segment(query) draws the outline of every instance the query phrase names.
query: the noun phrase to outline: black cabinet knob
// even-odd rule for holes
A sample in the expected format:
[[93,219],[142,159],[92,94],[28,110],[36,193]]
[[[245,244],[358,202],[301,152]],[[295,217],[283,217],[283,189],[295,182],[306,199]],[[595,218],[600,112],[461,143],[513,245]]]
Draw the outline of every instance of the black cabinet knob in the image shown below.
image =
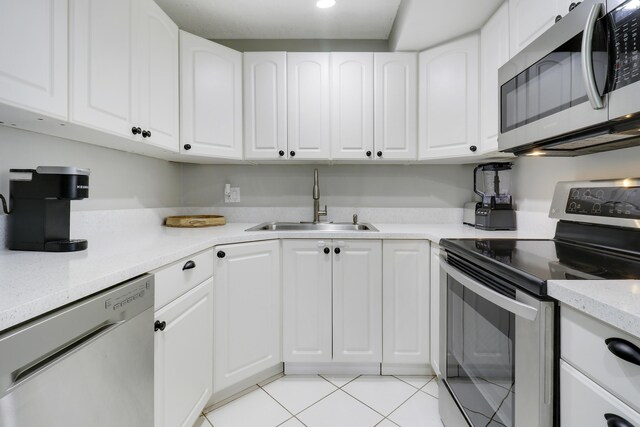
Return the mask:
[[469,147],[469,148],[471,152],[476,152],[477,150],[477,146],[473,145]]
[[555,18],[555,23],[559,22],[562,18],[562,16],[561,15],[557,15]]
[[278,154],[279,154],[280,157],[283,157],[285,155],[285,151],[281,150],[280,150]]
[[383,154],[382,151],[379,151],[375,154],[379,157],[382,157]]
[[160,322],[162,321],[157,320],[154,324],[154,331],[159,331],[157,330],[164,331],[166,327],[166,322],[164,321]]
[[224,251],[218,251],[217,253],[217,257],[220,258],[224,258],[226,255]]
[[335,255],[336,254],[340,254],[341,251],[340,248],[336,247],[334,250]]
[[192,269],[196,267],[196,265],[194,261],[190,260],[186,262],[182,269],[183,271],[186,270]]
[[604,417],[607,423],[607,427],[633,427],[635,426],[625,419],[617,415],[609,413],[605,413]]
[[184,147],[185,150],[190,150],[192,148],[190,144],[185,144]]
[[291,157],[295,157],[295,153],[296,155],[295,151],[291,150],[293,151],[289,151],[291,152],[289,153]]
[[151,132],[147,130],[143,130],[142,133],[143,138],[146,138],[151,136]]
[[324,253],[327,254],[331,253],[330,252],[330,249],[327,247],[324,248]]
[[142,133],[142,129],[139,127],[132,127],[132,129],[131,130],[133,135],[136,135]]
[[371,157],[372,156],[372,152],[371,151],[367,151],[366,154],[367,157]]
[[610,352],[619,358],[633,364],[640,366],[640,350],[637,346],[630,342],[621,338],[609,338],[604,341]]

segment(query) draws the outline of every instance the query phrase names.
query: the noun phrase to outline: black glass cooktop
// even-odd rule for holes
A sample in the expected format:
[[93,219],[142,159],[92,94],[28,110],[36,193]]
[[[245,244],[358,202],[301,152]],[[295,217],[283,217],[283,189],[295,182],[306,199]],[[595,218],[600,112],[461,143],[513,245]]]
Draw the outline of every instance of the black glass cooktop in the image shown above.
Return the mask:
[[476,265],[488,273],[498,275],[514,282],[520,281],[529,284],[522,287],[541,295],[546,294],[546,281],[551,280],[633,279],[640,279],[640,257],[608,250],[601,250],[582,245],[551,240],[481,239],[444,239],[440,243],[443,248],[461,259]]

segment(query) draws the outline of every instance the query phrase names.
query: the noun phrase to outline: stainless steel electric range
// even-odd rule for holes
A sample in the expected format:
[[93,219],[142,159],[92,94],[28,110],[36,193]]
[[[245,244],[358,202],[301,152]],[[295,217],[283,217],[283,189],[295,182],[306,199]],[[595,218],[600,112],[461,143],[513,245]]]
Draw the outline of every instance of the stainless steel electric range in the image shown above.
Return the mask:
[[640,179],[594,181],[557,183],[549,216],[558,219],[555,236],[552,240],[488,239],[443,239],[440,243],[442,248],[440,300],[442,308],[439,364],[441,368],[440,395],[440,415],[446,427],[472,426],[543,427],[559,425],[559,386],[558,382],[559,342],[558,303],[547,295],[547,280],[640,279]]

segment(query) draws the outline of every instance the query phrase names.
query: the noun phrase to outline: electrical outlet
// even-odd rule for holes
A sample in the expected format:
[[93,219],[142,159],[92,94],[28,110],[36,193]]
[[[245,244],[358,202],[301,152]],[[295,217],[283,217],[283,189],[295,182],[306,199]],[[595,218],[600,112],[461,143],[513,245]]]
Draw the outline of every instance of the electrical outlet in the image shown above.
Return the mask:
[[224,199],[225,197],[225,203],[239,203],[240,201],[240,188],[238,187],[230,187],[227,192],[225,189]]

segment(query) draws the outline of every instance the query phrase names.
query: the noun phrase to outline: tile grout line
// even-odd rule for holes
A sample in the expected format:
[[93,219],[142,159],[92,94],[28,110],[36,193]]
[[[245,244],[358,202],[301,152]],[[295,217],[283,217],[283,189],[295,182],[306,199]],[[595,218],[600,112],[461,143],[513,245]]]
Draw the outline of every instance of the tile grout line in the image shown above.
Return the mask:
[[[436,378],[435,376],[431,376],[431,379],[421,387],[416,387],[415,385],[408,383],[410,382],[405,381],[401,378],[400,377],[395,375],[390,375],[393,377],[419,390],[423,390],[421,389],[423,388]],[[425,376],[428,377],[430,376]]]
[[[294,414],[289,410],[273,396],[266,391],[262,386],[258,385],[258,388],[268,395],[268,396],[284,409],[291,415],[291,417],[284,421],[283,422],[283,423],[286,422],[290,419],[295,417],[295,414]],[[282,424],[282,423],[278,424],[278,425]]]
[[[398,406],[388,414],[385,418],[389,418],[389,417],[406,403],[413,397],[418,393],[421,391],[418,388],[415,393],[414,393],[405,400]],[[397,424],[391,419],[388,420],[392,422],[395,424]]]

